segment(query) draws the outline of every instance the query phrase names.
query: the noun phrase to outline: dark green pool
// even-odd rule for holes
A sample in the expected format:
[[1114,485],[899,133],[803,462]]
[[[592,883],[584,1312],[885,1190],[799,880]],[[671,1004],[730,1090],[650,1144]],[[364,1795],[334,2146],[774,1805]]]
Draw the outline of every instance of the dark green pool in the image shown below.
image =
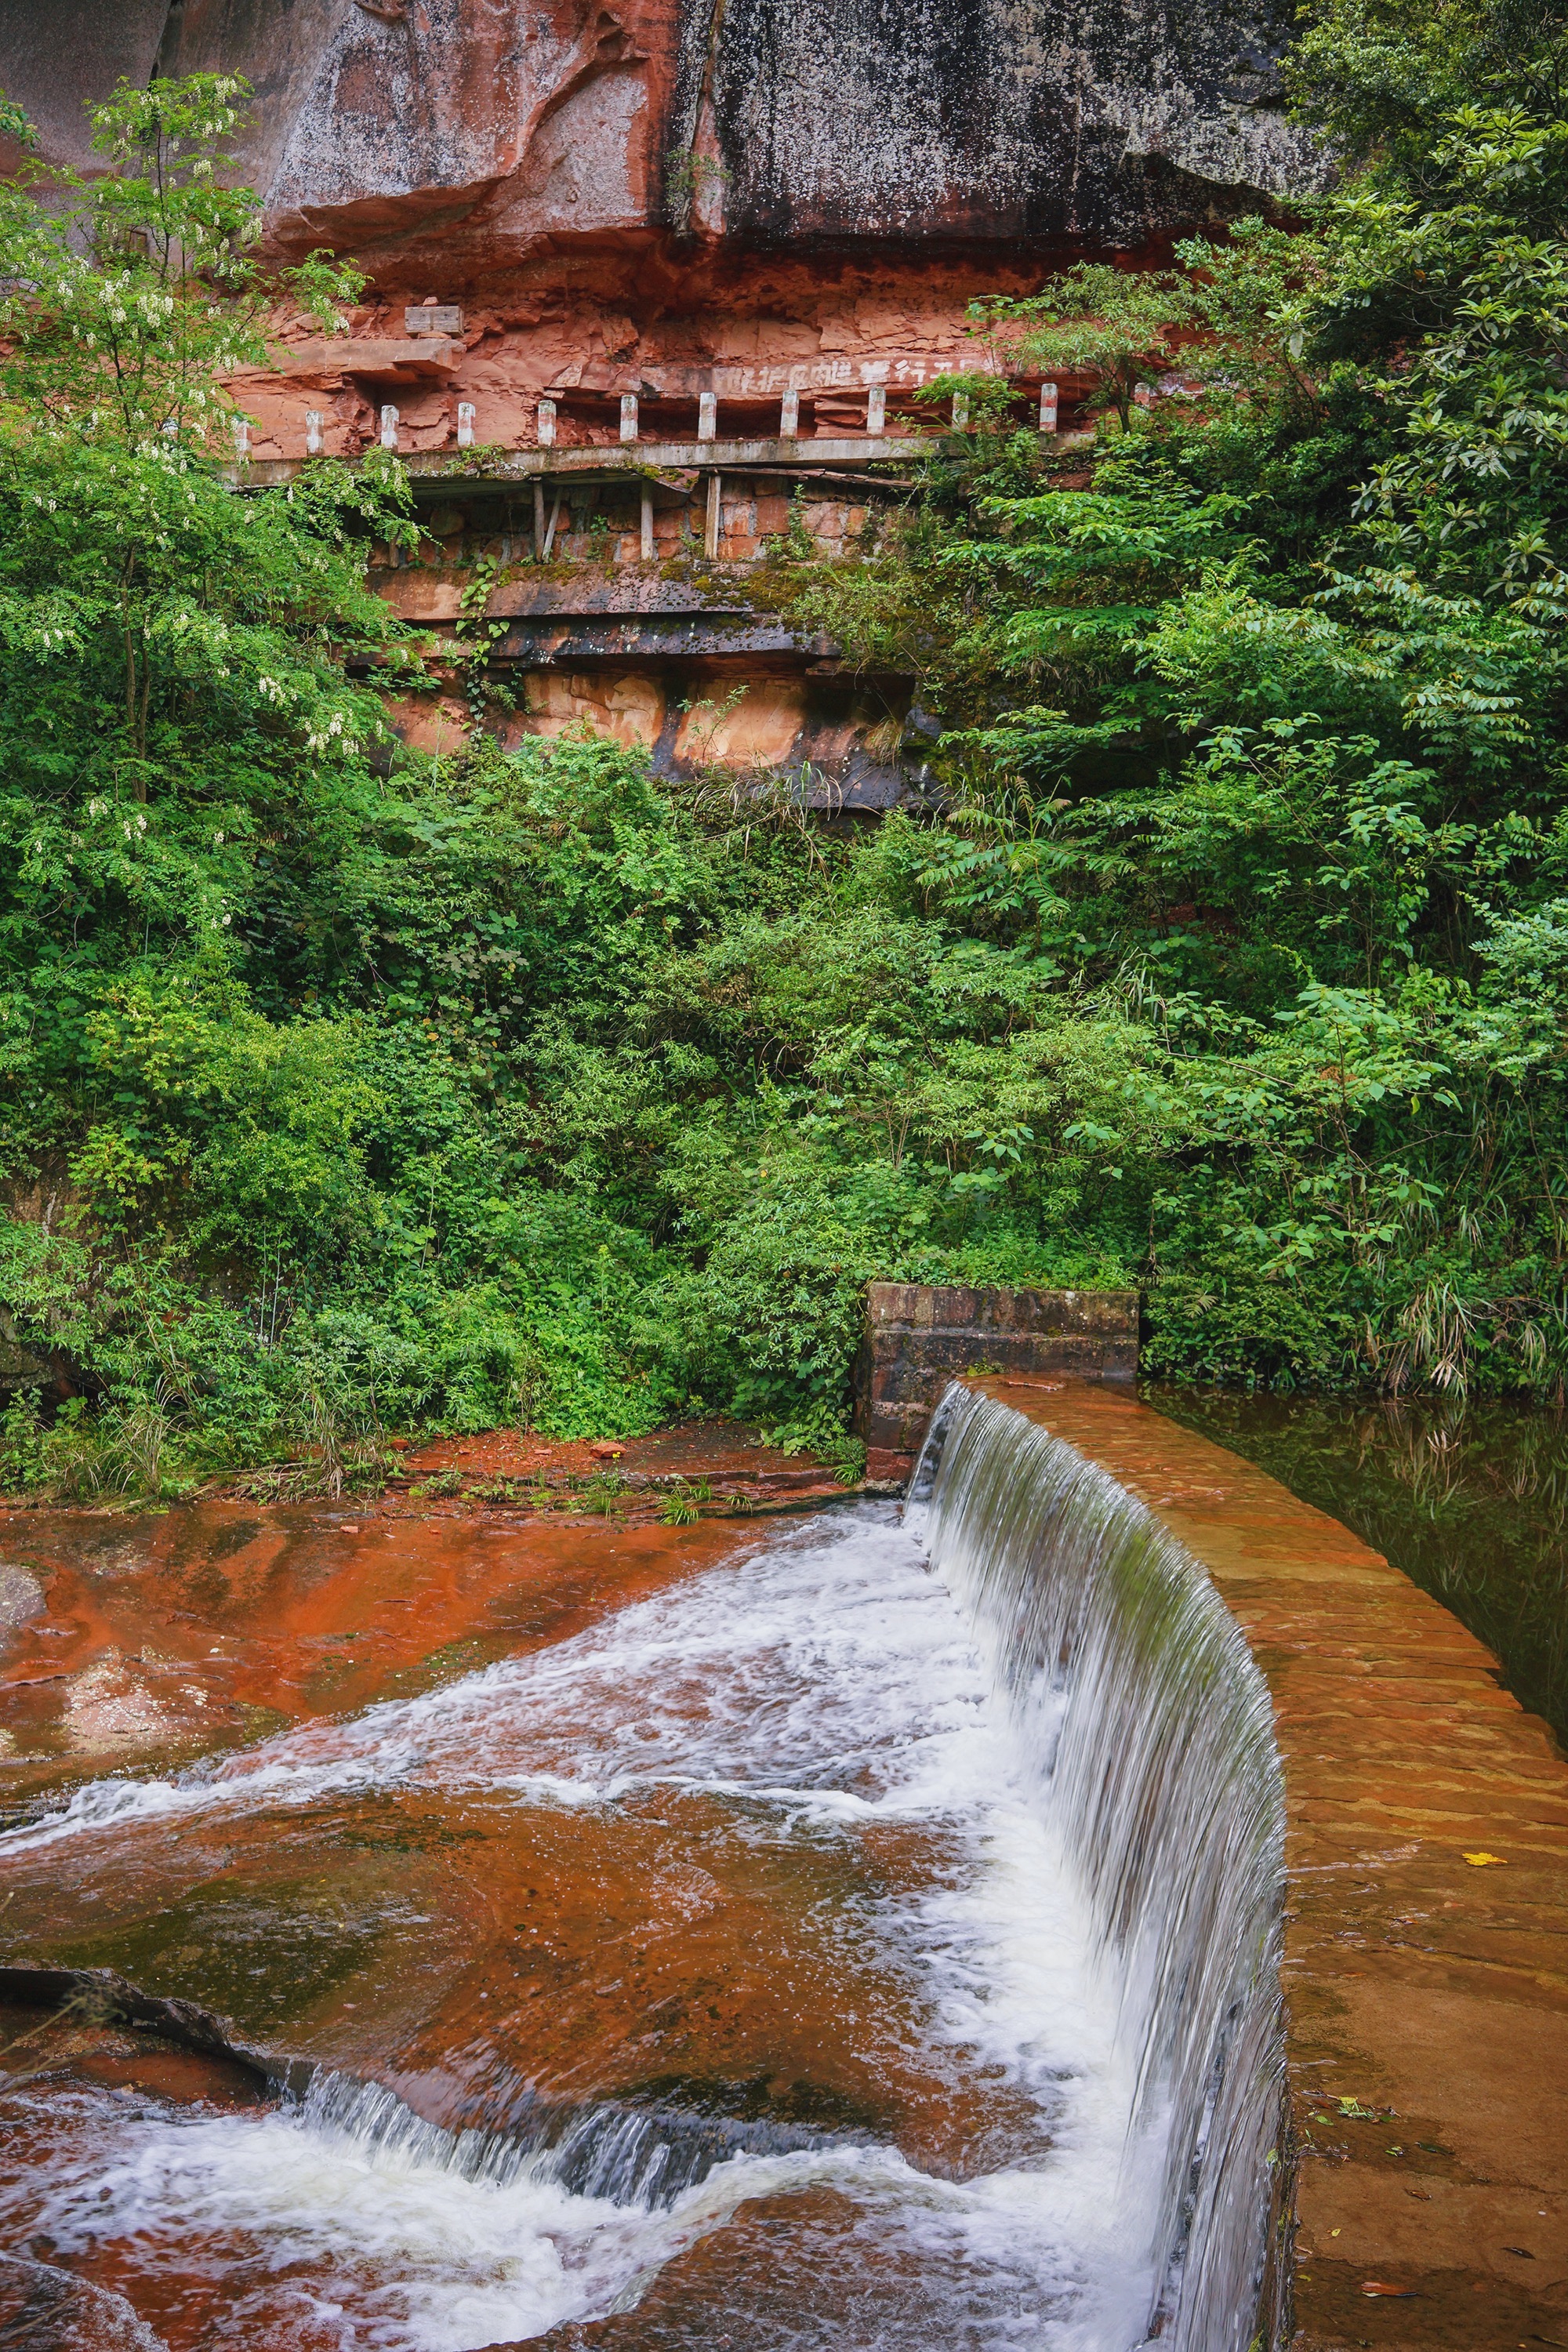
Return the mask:
[[1301,1497],[1337,1517],[1447,1607],[1498,1654],[1510,1689],[1568,1743],[1568,1414],[1531,1404],[1356,1401],[1257,1395],[1157,1383],[1142,1390],[1150,1404],[1258,1465]]

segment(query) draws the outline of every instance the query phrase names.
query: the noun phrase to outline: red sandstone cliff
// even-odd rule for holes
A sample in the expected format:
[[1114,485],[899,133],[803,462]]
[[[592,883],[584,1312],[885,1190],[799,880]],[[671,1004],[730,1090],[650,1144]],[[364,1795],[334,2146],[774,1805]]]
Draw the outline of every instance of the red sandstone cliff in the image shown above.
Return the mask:
[[[425,484],[430,539],[414,572],[383,579],[411,615],[449,627],[460,574],[482,553],[509,567],[530,555],[665,569],[686,550],[742,567],[783,524],[792,488],[824,553],[853,552],[866,524],[867,467],[938,420],[911,395],[939,373],[992,364],[964,318],[973,294],[1031,288],[1053,264],[1081,252],[1158,253],[1173,231],[1304,185],[1315,166],[1275,102],[1274,65],[1286,35],[1289,0],[0,0],[0,85],[39,121],[47,154],[87,163],[85,107],[125,77],[237,70],[257,92],[241,160],[280,251],[324,245],[357,257],[372,284],[349,334],[322,341],[304,320],[280,320],[284,370],[239,380],[255,480],[321,449],[352,457],[382,433],[417,461],[466,444],[510,454],[467,481]],[[883,805],[900,782],[881,739],[898,733],[909,682],[837,679],[831,658],[736,612],[697,633],[674,591],[600,613],[592,582],[575,592],[509,589],[518,617],[501,655],[526,674],[529,723],[547,730],[584,715],[679,765],[707,756],[799,770]],[[744,698],[704,751],[678,712],[741,686]]]
[[0,82],[36,114],[54,152],[81,155],[81,108],[124,75],[232,68],[257,89],[258,119],[245,158],[279,241],[349,244],[401,291],[437,266],[453,286],[522,265],[549,278],[605,254],[631,289],[715,268],[713,251],[786,254],[965,251],[999,257],[1071,240],[1101,248],[1133,247],[1165,227],[1229,207],[1238,192],[1286,192],[1309,172],[1305,151],[1274,104],[1273,68],[1290,15],[1282,0],[1214,0],[1195,10],[1173,0],[0,0]]

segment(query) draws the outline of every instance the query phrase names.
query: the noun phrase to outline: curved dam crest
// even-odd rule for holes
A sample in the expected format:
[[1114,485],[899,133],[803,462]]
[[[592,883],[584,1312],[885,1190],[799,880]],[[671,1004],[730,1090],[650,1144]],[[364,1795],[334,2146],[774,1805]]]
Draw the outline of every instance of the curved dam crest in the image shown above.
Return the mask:
[[1280,2161],[1284,2058],[1279,1976],[1284,1876],[1284,1787],[1266,1684],[1205,1570],[1141,1501],[1062,1439],[1000,1401],[955,1382],[938,1409],[913,1493],[926,1494],[931,1565],[972,1612],[1034,1760],[1051,1822],[1089,1893],[1101,1957],[1118,1979],[1121,2031],[1135,2053],[1138,2089],[1128,2160],[1146,2136],[1157,2177],[1150,2265],[1157,2288],[1148,2329],[1181,2352],[1239,2352],[1259,2334],[1278,2341],[1281,2317],[1271,2252],[1273,2179]]
[[[125,2342],[195,2352],[237,2326],[280,2352],[364,2340],[416,2352],[537,2340],[568,2352],[706,2344],[911,2352],[1037,2344],[1091,2352],[1510,2347],[1564,2335],[1564,1915],[1568,1773],[1546,1730],[1500,1688],[1490,1654],[1344,1528],[1113,1383],[961,1381],[947,1392],[907,1511],[860,1502],[780,1528],[543,1531],[525,1522],[355,1523],[177,1514],[104,1552],[98,1523],[60,1524],[51,1599],[145,1612],[206,1573],[227,1584],[227,1649],[179,1672],[221,1680],[253,1672],[245,1592],[329,1620],[396,1605],[436,1632],[491,1622],[487,1664],[401,1696],[395,1648],[359,1669],[348,1706],[303,1683],[285,1729],[194,1761],[175,1748],[35,1801],[3,1842],[14,1943],[0,2000],[78,2012],[17,2036],[0,2189],[12,2253],[0,2293],[87,2323],[111,2296]],[[312,1961],[314,1887],[330,1888],[336,1942]],[[72,1675],[16,1694],[71,1713]]]
[[[1283,2008],[1269,2011],[1270,1958],[1237,1975],[1258,2003],[1218,2013],[1212,1979],[1189,2031],[1208,2033],[1237,2136],[1191,2129],[1175,2105],[1166,2188],[1174,2191],[1184,2130],[1197,2156],[1185,2202],[1166,2207],[1167,2240],[1176,2251],[1166,2303],[1178,2331],[1193,2326],[1199,2274],[1243,2284],[1245,2246],[1262,2247],[1255,2340],[1314,2352],[1361,2345],[1487,2352],[1568,2336],[1568,1767],[1550,1728],[1500,1685],[1497,1660],[1453,1615],[1342,1526],[1248,1464],[1107,1381],[974,1379],[948,1392],[960,1445],[952,1461],[954,1549],[1000,1591],[1022,1584],[1001,1528],[988,1534],[973,1511],[984,1487],[1015,1487],[1012,1541],[1035,1546],[1066,1496],[1102,1477],[1133,1517],[1200,1569],[1250,1665],[1240,1685],[1267,1691],[1270,1735],[1238,1768],[1283,1790],[1284,1906],[1277,1945]],[[1146,2084],[1179,2076],[1156,1979],[1146,2018]],[[1139,1906],[1116,1911],[1117,1847],[1112,1839],[1097,1864],[1111,1893],[1100,1932],[1138,1951]],[[1021,1432],[997,1442],[995,1413],[1028,1423],[1044,1496],[1004,1466],[1030,1454]],[[1266,2191],[1254,2170],[1265,2114],[1277,2119],[1279,2159]],[[1192,1760],[1173,1756],[1177,1814],[1191,1805]],[[1100,1730],[1111,1779],[1129,1774]],[[1213,1728],[1200,1717],[1190,1727],[1212,1756]],[[1066,1819],[1091,1820],[1069,1789]],[[935,1551],[945,1543],[940,1477]]]

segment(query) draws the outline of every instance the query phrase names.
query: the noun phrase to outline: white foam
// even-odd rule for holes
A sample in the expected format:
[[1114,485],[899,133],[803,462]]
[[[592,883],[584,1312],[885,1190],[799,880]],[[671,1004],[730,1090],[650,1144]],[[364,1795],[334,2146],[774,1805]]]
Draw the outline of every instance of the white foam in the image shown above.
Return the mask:
[[280,2273],[296,2273],[282,2294],[308,2299],[315,2324],[332,2318],[342,2347],[374,2345],[384,2352],[476,2352],[476,2347],[537,2336],[564,2321],[626,2307],[671,2258],[725,2224],[741,2201],[827,2184],[852,2198],[882,2231],[893,2231],[929,2254],[956,2252],[1029,2289],[1040,2345],[1068,2352],[1131,2341],[1119,2309],[1126,2292],[1089,2295],[1085,2250],[1063,2231],[1078,2200],[1063,2192],[1067,2162],[960,2184],[922,2175],[891,2149],[846,2147],[730,2159],[662,2210],[620,2206],[563,2189],[542,2158],[508,2179],[477,2179],[410,2148],[360,2137],[297,2110],[254,2118],[198,2113],[173,2118],[142,2104],[130,2115],[104,2100],[99,2126],[114,2132],[110,2161],[83,2152],[29,2225],[47,2232],[62,2256],[82,2258],[108,2241],[132,2250],[134,2268],[154,2272],[163,2255],[182,2267],[192,2249],[226,2249],[225,2302],[232,2324],[278,2310]]
[[892,1898],[858,1928],[907,1973],[928,2041],[1028,2092],[1048,2125],[1026,2167],[962,2185],[928,2179],[886,2149],[732,2159],[660,2213],[573,2196],[537,2169],[482,2181],[303,2116],[121,2119],[110,2156],[60,2192],[45,2224],[63,2245],[132,2231],[153,2245],[239,2233],[263,2272],[296,2261],[333,2282],[347,2344],[376,2343],[397,2352],[468,2352],[608,2308],[744,2197],[828,2178],[899,2225],[1026,2274],[1039,2344],[1106,2352],[1136,2341],[1150,2298],[1144,2182],[1125,2158],[1134,2082],[1115,2034],[1115,1990],[1095,1976],[1089,1910],[1042,1818],[1036,1772],[957,1606],[891,1512],[866,1507],[826,1515],[779,1544],[686,1580],[566,1641],[415,1698],[286,1734],[212,1769],[167,1781],[100,1782],[3,1843],[13,1852],[111,1831],[115,1840],[215,1807],[300,1806],[397,1783],[492,1790],[529,1805],[608,1805],[650,1785],[689,1788],[744,1804],[776,1837],[855,1835],[870,1821],[923,1821],[940,1829],[956,1860],[939,1886]]
[[660,1780],[740,1789],[846,1819],[870,1810],[921,1812],[944,1803],[952,1754],[983,1732],[986,1684],[966,1630],[891,1515],[867,1511],[814,1523],[809,1533],[626,1609],[574,1638],[405,1701],[386,1702],[342,1722],[310,1722],[237,1756],[164,1780],[118,1777],[85,1786],[62,1808],[0,1836],[0,1854],[209,1809],[290,1807],[409,1782],[507,1788],[527,1801],[599,1802]]

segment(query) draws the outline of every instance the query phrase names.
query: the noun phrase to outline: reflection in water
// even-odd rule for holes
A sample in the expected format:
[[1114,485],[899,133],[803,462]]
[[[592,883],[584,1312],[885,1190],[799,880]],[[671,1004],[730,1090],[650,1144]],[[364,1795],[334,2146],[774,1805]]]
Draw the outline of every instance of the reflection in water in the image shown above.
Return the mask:
[[[670,1531],[640,1555],[634,1589],[609,1538],[578,1535],[574,1610],[473,1671],[330,1716],[312,1710],[254,1744],[161,1769],[155,1753],[85,1786],[37,1790],[1,1847],[15,1958],[121,1968],[151,1991],[204,1999],[321,2067],[303,2096],[280,2106],[160,2090],[111,2035],[64,2035],[44,2070],[11,2082],[0,2190],[7,2242],[137,2313],[172,2348],[264,2343],[270,2352],[461,2352],[490,2343],[879,2347],[1114,2347],[1136,2341],[1151,2298],[1152,2168],[1127,2159],[1137,2053],[1118,2041],[1116,1970],[1099,1965],[1086,1897],[1045,1822],[1034,1759],[957,1604],[890,1509],[863,1506],[822,1515],[783,1541]],[[531,1531],[510,1534],[523,1582]]]
[[1568,1742],[1568,1414],[1537,1405],[1422,1400],[1375,1402],[1264,1395],[1158,1385],[1144,1391],[1160,1411],[1252,1461],[1298,1495],[1340,1519],[1445,1605],[1499,1656],[1508,1685],[1525,1707],[1544,1717]]

